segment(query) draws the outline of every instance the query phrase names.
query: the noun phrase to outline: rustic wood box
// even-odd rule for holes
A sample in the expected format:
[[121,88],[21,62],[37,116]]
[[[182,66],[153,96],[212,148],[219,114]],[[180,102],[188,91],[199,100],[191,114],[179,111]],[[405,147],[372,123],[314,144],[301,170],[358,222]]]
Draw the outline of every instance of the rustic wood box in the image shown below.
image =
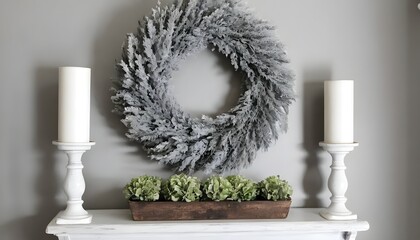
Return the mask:
[[147,202],[129,201],[129,206],[134,220],[139,221],[168,220],[197,220],[220,219],[283,219],[287,217],[290,209],[291,201],[287,200],[288,201],[247,201],[243,202],[229,201],[212,202],[214,201],[184,202],[175,202],[167,201]]

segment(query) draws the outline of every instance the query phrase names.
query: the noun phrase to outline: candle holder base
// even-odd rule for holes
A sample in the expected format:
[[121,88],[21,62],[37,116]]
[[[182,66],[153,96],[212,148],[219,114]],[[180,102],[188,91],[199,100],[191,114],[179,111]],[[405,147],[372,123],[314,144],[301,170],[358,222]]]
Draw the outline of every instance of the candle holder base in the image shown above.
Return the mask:
[[321,211],[320,214],[322,217],[328,220],[353,220],[357,219],[357,215],[348,210],[345,204],[347,200],[345,193],[348,187],[348,183],[347,178],[345,173],[346,167],[344,163],[345,156],[355,148],[355,147],[359,145],[358,143],[341,144],[335,144],[329,143],[321,142],[318,144],[332,156],[331,173],[328,179],[328,187],[332,195],[330,199],[331,201],[329,207]]
[[92,220],[92,216],[82,207],[83,203],[82,196],[85,190],[85,183],[84,178],[82,172],[83,167],[82,160],[82,156],[84,152],[91,149],[91,146],[95,144],[95,142],[78,143],[72,143],[53,141],[53,145],[56,145],[58,149],[63,151],[67,154],[68,158],[67,172],[64,183],[64,190],[68,198],[67,203],[67,208],[62,212],[61,212],[56,221],[57,224],[89,224]]
[[321,211],[320,212],[319,214],[324,218],[328,220],[357,220],[357,214],[353,214],[353,213],[349,211],[347,212],[330,212],[330,210],[329,209],[325,209]]
[[85,217],[79,216],[74,218],[70,218],[63,213],[58,216],[56,220],[56,224],[90,224],[92,221],[92,215],[88,214],[87,213]]

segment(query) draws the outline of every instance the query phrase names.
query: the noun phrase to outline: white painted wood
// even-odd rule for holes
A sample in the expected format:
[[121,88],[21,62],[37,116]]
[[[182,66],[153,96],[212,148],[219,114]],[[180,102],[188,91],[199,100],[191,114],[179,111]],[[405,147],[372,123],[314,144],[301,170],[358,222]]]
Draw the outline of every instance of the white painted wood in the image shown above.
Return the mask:
[[241,233],[235,233],[225,234],[221,233],[203,234],[190,234],[186,233],[178,234],[114,234],[111,235],[107,234],[72,234],[70,238],[63,240],[217,240],[257,240],[309,240],[313,239],[320,240],[344,240],[343,235],[337,232],[335,233],[313,233],[309,234],[301,233],[254,233],[250,234],[245,232]]
[[89,224],[92,220],[92,216],[82,207],[83,203],[82,196],[85,190],[85,183],[84,178],[82,172],[83,167],[82,160],[81,162],[83,153],[91,148],[91,146],[95,144],[95,142],[81,143],[66,143],[54,141],[53,144],[57,146],[58,149],[63,151],[67,154],[68,158],[67,172],[64,183],[64,190],[68,198],[67,202],[67,206],[65,210],[59,214],[56,218],[56,224]]
[[205,240],[216,239],[242,239],[280,240],[323,239],[321,240],[337,239],[341,240],[348,236],[347,232],[351,233],[355,233],[359,231],[365,231],[369,229],[369,224],[365,221],[358,220],[344,221],[329,221],[323,218],[318,214],[320,209],[314,208],[292,208],[287,219],[271,220],[211,220],[189,221],[133,221],[129,210],[125,209],[119,210],[89,210],[93,217],[92,223],[87,225],[61,225],[56,223],[56,217],[51,222],[45,231],[49,234],[53,234],[60,237],[67,236],[64,240],[119,239],[140,240],[151,239],[155,240],[166,239],[180,239],[184,240],[201,239]]
[[332,195],[330,198],[331,202],[328,208],[325,209],[320,212],[321,216],[329,220],[352,220],[357,219],[357,215],[348,210],[345,204],[347,200],[345,196],[348,187],[348,183],[347,178],[345,173],[346,167],[344,163],[345,156],[354,149],[354,147],[358,146],[358,143],[348,144],[333,144],[322,142],[319,145],[331,154],[332,158],[331,173],[328,180],[328,187]]

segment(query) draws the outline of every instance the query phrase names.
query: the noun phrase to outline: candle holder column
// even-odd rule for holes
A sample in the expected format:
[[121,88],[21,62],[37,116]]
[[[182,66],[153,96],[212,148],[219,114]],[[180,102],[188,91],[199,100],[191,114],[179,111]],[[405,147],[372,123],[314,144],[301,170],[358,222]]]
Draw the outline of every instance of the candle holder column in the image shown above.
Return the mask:
[[347,178],[345,173],[346,167],[344,161],[345,157],[349,152],[353,151],[355,147],[359,145],[358,143],[354,143],[346,144],[340,143],[336,144],[330,143],[320,142],[320,146],[325,150],[331,154],[332,158],[331,173],[328,179],[328,187],[331,193],[332,193],[330,206],[320,212],[321,216],[328,220],[353,220],[357,219],[357,215],[348,210],[345,204],[347,200],[345,193],[348,187],[348,183]]
[[95,142],[79,143],[69,143],[63,142],[53,141],[53,145],[56,145],[58,149],[63,151],[67,154],[68,158],[67,172],[64,183],[64,190],[68,198],[67,203],[67,207],[58,217],[56,221],[57,224],[89,224],[92,220],[92,216],[82,207],[83,203],[82,196],[85,190],[85,183],[84,178],[82,172],[83,167],[82,160],[82,156],[84,152],[91,149],[91,146],[95,145]]

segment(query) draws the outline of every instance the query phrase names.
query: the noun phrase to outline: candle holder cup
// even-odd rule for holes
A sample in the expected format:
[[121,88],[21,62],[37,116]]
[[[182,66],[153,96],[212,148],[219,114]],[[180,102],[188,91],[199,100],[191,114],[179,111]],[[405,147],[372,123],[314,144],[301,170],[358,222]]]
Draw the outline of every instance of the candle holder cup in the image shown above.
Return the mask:
[[357,215],[348,210],[345,204],[347,200],[345,193],[348,187],[348,183],[347,178],[345,173],[346,167],[344,163],[345,156],[350,152],[357,146],[360,144],[356,143],[342,144],[337,144],[321,142],[318,144],[325,150],[331,154],[332,158],[331,173],[328,179],[328,188],[332,194],[330,199],[331,201],[330,206],[320,212],[321,216],[328,220],[353,220],[357,219]]
[[89,224],[92,220],[92,216],[84,209],[82,205],[83,203],[82,196],[85,190],[85,183],[84,178],[82,172],[83,166],[82,161],[82,156],[84,152],[91,149],[91,146],[95,145],[95,142],[77,143],[72,143],[53,141],[53,145],[56,145],[58,149],[64,151],[68,157],[67,173],[65,178],[64,185],[64,190],[68,198],[67,202],[67,206],[65,210],[57,217],[56,224]]

